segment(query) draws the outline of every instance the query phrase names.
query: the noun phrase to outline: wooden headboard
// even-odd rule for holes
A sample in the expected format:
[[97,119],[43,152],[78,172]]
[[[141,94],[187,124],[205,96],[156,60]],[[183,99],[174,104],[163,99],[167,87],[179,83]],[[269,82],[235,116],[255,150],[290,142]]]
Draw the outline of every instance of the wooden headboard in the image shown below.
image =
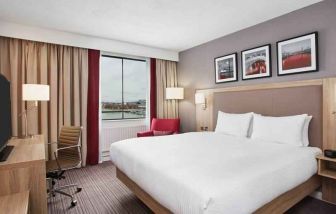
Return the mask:
[[309,131],[310,146],[323,148],[336,149],[335,126],[335,117],[333,113],[336,108],[335,101],[335,90],[336,78],[322,79],[288,82],[265,84],[233,87],[227,88],[221,88],[197,90],[196,92],[205,93],[207,101],[207,107],[204,111],[200,106],[196,106],[196,118],[198,131],[203,127],[208,127],[209,130],[214,130],[216,124],[218,111],[222,111],[230,113],[237,113],[254,112],[270,116],[285,116],[306,113],[313,116]]

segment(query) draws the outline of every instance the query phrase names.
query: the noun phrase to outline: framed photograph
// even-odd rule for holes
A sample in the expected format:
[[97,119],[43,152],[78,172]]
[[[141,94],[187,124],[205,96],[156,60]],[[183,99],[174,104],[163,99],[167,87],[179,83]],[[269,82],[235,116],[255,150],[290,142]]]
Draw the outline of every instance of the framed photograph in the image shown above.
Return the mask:
[[244,80],[260,78],[271,77],[271,45],[269,44],[267,45],[258,47],[242,51],[241,57],[242,67],[242,79]]
[[289,39],[277,42],[277,56],[278,74],[279,76],[284,75],[294,74],[301,73],[318,71],[318,40],[317,42],[318,32],[312,33]]
[[234,54],[231,54],[215,58],[215,73],[216,83],[220,83],[236,81],[238,80],[237,75],[237,53],[232,53]]

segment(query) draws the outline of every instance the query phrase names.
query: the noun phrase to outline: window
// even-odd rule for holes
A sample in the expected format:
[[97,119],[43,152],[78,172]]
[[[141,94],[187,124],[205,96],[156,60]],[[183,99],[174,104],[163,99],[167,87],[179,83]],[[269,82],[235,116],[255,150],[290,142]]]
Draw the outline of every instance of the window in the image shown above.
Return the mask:
[[109,120],[137,119],[146,117],[146,102],[148,87],[147,78],[148,80],[147,64],[146,60],[135,59],[102,55],[101,60],[101,91],[102,113],[102,120]]

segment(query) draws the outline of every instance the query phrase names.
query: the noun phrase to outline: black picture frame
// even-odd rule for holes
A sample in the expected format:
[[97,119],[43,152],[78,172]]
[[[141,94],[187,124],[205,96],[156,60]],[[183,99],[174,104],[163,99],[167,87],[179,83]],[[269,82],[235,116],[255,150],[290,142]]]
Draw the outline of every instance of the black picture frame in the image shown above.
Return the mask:
[[[267,44],[265,45],[259,46],[251,48],[241,51],[241,73],[242,79],[243,81],[248,80],[258,79],[263,78],[268,78],[272,77],[272,60],[271,54],[272,56],[271,48],[271,44]],[[266,60],[266,65],[269,68],[267,73],[265,74],[267,75],[260,75],[259,73],[259,77],[256,73],[254,76],[246,78],[245,70],[244,67],[245,69],[244,63],[245,65],[245,54],[247,54],[247,52],[252,52],[253,50],[257,51],[258,49],[262,49],[263,47],[266,51],[267,49],[266,53],[267,55],[265,56]],[[268,60],[268,64],[267,62]],[[267,70],[267,67],[266,68]]]
[[[214,62],[215,78],[215,82],[216,84],[220,84],[230,82],[234,82],[238,81],[238,54],[237,52],[233,52],[235,53],[228,54],[214,58]],[[220,80],[218,77],[218,72],[219,74],[217,67],[218,69],[217,62],[219,60],[225,60],[225,58],[229,59],[230,57],[234,59],[233,66],[233,72],[234,76],[231,78]]]
[[[319,54],[318,47],[318,32],[316,31],[314,32],[290,38],[276,42],[277,63],[277,75],[280,76],[291,75],[308,73],[313,72],[318,72],[319,70],[319,61],[318,52]],[[312,52],[310,54],[311,58],[311,62],[313,65],[309,68],[308,66],[300,68],[301,69],[300,71],[298,67],[297,70],[293,69],[290,70],[286,72],[283,71],[282,66],[283,59],[282,58],[282,53],[280,56],[279,52],[283,49],[280,50],[280,45],[283,45],[283,43],[292,41],[293,40],[301,39],[309,37],[310,35],[311,37],[311,42],[314,41],[311,45],[310,51]],[[312,51],[312,46],[316,46],[313,49]]]

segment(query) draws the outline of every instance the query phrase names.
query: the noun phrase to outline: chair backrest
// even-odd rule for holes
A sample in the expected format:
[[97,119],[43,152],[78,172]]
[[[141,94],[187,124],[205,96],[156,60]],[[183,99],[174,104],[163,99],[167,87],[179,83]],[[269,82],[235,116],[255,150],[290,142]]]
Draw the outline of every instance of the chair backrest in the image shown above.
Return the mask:
[[[68,161],[75,164],[74,165],[81,163],[82,159],[81,154],[81,140],[80,142],[82,128],[79,126],[65,126],[61,128],[61,130],[58,141],[58,148],[62,150],[59,150],[58,149],[57,158],[58,160],[67,161]],[[79,146],[63,150],[61,148],[67,147],[70,146]]]
[[180,124],[180,120],[179,118],[173,119],[161,119],[153,118],[151,128],[151,130],[162,131],[173,131],[175,133],[179,133]]

